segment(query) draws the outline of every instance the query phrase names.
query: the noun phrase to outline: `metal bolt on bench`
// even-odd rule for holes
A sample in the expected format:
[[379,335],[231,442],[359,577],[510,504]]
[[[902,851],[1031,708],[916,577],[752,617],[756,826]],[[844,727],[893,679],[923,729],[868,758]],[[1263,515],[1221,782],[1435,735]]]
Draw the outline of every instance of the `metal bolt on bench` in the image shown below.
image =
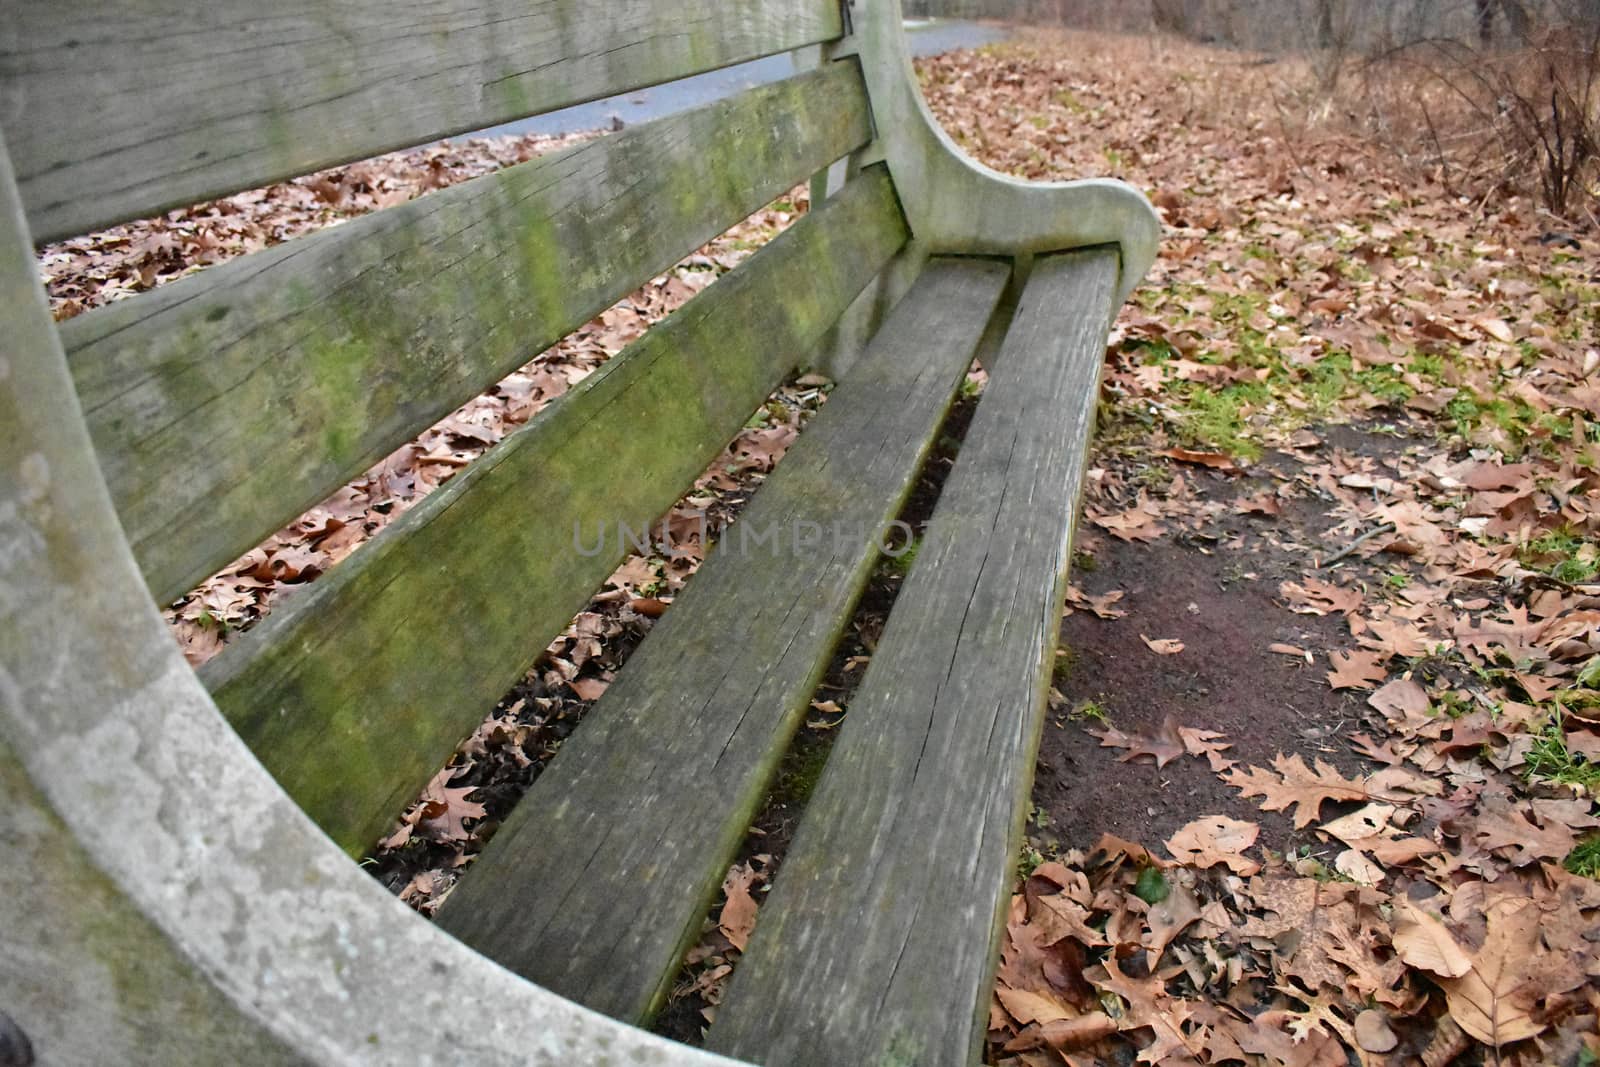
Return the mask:
[[[1153,261],[1160,224],[1140,193],[1115,181],[1028,184],[964,158],[928,114],[907,59],[898,0],[752,0],[713,11],[687,0],[0,1],[0,923],[0,1053],[38,1064],[480,1064],[959,1064],[975,1057],[1033,762],[1106,334],[1114,311]],[[738,521],[870,529],[896,516],[971,361],[981,352],[992,374],[958,461],[703,1052],[636,1030],[659,1008],[878,556],[873,541],[801,543],[708,560],[429,923],[358,870],[358,857],[608,576],[623,552],[575,552],[573,523],[648,523],[676,500],[776,386],[802,366],[825,368],[840,384]],[[594,140],[212,268],[55,326],[39,282],[34,245],[415,144],[787,51],[806,68],[790,79]],[[741,219],[810,178],[813,210],[196,672],[180,657],[158,610],[413,436]]]

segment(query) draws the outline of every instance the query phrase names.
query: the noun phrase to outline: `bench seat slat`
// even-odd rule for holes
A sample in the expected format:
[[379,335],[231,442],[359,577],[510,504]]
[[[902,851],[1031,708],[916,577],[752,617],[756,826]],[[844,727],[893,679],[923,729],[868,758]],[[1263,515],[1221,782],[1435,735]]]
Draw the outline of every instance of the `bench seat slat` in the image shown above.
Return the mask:
[[788,373],[806,359],[839,315],[907,238],[887,173],[880,166],[866,172],[652,330],[258,626],[200,672],[219,706],[280,782],[335,841],[356,855],[368,848],[449,754],[582,607],[625,555],[614,535],[593,556],[579,553],[575,529],[592,536],[601,521],[641,529],[669,508]]
[[1116,252],[1098,250],[1043,259],[1036,265],[954,470],[788,854],[709,1037],[714,1050],[765,1064],[859,1063],[963,1064],[973,1062],[982,1037],[997,934],[1020,837],[1055,644],[1075,514],[1118,268]]
[[853,61],[842,63],[513,167],[227,264],[67,322],[62,331],[76,383],[124,529],[158,602],[168,602],[322,499],[362,470],[697,247],[866,140],[870,127],[860,74]]
[[835,38],[842,30],[836,0],[745,0],[735,5],[708,5],[697,0],[228,0],[81,0],[72,3],[8,2],[0,35],[0,108],[33,238],[43,242],[343,163]]
[[[897,513],[1005,285],[1010,266],[990,261],[935,261],[892,313],[879,335],[724,539],[655,633],[648,638],[458,886],[440,916],[444,926],[484,953],[556,992],[619,1018],[635,1022],[652,1013],[665,995],[744,834],[878,554],[876,531]],[[816,523],[816,545],[802,545],[795,536],[802,523]]]

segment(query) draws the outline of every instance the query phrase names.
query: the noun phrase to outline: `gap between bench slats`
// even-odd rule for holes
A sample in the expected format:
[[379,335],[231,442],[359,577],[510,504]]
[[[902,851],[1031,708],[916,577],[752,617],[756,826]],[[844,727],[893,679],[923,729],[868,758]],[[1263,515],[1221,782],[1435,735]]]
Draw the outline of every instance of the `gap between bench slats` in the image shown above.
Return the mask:
[[67,322],[61,331],[96,448],[127,535],[158,603],[168,602],[331,493],[362,470],[670,265],[871,136],[864,91],[855,63],[846,62],[522,164],[230,263]]
[[32,234],[40,243],[416,144],[668,81],[838,37],[842,27],[837,0],[745,0],[732,6],[677,0],[213,0],[200,4],[175,0],[84,0],[71,3],[8,2],[0,35],[0,108]]
[[1064,583],[1118,267],[1115,251],[1096,250],[1041,259],[1036,265],[962,450],[865,676],[710,1034],[709,1045],[720,1052],[771,1065],[838,1063],[949,1065],[974,1063],[982,1040],[1001,911],[1007,902],[1057,635]]
[[781,380],[805,359],[839,314],[907,239],[887,172],[874,167],[649,332],[266,620],[201,671],[219,706],[291,795],[342,847],[359,856],[386,829],[448,755],[581,608],[625,555],[614,535],[593,555],[579,554],[576,533],[624,521],[637,530],[663,513],[707,466]]
[[449,898],[440,922],[472,946],[547,988],[626,1021],[639,1021],[659,1007],[805,710],[878,553],[877,530],[898,513],[1009,275],[1009,266],[994,261],[939,261],[930,266],[737,522],[666,618],[636,653]]

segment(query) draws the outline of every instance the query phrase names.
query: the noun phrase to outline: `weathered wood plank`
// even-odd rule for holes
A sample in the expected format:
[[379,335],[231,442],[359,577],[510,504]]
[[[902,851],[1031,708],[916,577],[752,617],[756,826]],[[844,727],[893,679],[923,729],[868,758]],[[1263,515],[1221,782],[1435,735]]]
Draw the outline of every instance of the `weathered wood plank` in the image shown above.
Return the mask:
[[82,0],[67,4],[9,0],[0,6],[0,108],[35,240],[50,240],[375,154],[615,94],[839,36],[840,8],[834,0],[749,0],[733,5],[709,5],[693,0],[305,0]]
[[375,461],[683,256],[871,135],[864,94],[854,63],[843,63],[519,165],[230,263],[73,320],[62,327],[78,389],[124,527],[158,602],[167,602],[310,507]]
[[1096,403],[1098,377],[1119,265],[1114,250],[1048,257],[1037,264],[954,470],[804,818],[710,1034],[711,1048],[768,1065],[840,1063],[947,1065],[974,1063],[982,1036],[997,935],[1021,832],[1057,631],[1076,505]]
[[[304,1063],[261,1025],[259,1012],[241,1013],[145,903],[167,884],[183,884],[182,868],[200,848],[166,850],[190,813],[156,812],[166,784],[156,778],[169,753],[160,745],[191,711],[164,684],[175,649],[140,588],[100,481],[46,301],[4,144],[0,137],[0,659],[0,848],[0,1010],[5,1013],[0,1061],[11,1064]],[[127,852],[154,859],[161,873],[131,888],[115,880]],[[206,769],[185,783],[203,790],[221,762],[214,751],[184,735],[186,753],[203,753]],[[183,902],[219,900],[211,885],[184,884]],[[28,1037],[39,1058],[18,1052],[13,1027]],[[110,746],[87,739],[116,735]]]
[[367,848],[463,737],[580,609],[625,554],[614,538],[588,556],[574,533],[624,521],[637,530],[662,513],[709,463],[786,373],[803,361],[836,317],[907,238],[889,178],[877,167],[807,216],[612,360],[242,639],[201,673],[226,715],[298,802],[337,842],[355,854]]
[[1010,273],[1003,263],[969,260],[934,263],[896,309],[857,367],[847,376],[654,633],[647,639],[451,896],[440,922],[464,941],[549,989],[627,1021],[653,1013],[666,992],[809,700],[878,552],[878,531],[897,514]]

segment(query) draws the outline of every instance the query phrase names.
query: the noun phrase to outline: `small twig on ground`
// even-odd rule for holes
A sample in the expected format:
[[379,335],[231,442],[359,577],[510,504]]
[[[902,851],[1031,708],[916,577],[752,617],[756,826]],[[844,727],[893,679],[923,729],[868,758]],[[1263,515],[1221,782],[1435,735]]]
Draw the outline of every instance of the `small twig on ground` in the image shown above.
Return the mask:
[[1324,569],[1350,556],[1364,544],[1375,537],[1385,533],[1394,532],[1396,528],[1393,523],[1384,523],[1357,538],[1337,554],[1318,564],[1316,569]]

